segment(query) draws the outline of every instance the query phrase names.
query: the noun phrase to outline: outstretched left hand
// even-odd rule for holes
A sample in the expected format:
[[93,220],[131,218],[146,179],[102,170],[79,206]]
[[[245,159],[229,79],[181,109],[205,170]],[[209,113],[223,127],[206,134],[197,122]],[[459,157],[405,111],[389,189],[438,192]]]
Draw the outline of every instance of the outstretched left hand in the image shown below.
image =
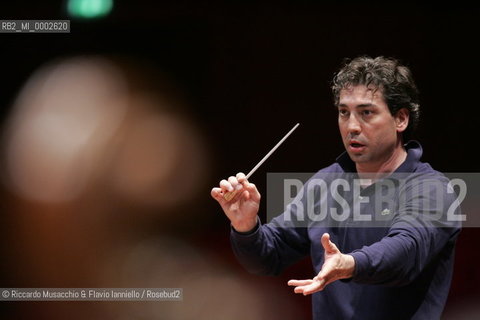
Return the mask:
[[301,293],[304,295],[308,295],[322,290],[330,283],[339,279],[352,278],[355,267],[355,262],[353,256],[346,254],[342,254],[334,243],[330,241],[330,237],[328,233],[324,233],[321,238],[321,242],[324,249],[324,262],[320,271],[319,274],[312,279],[300,280],[288,280],[288,286],[295,286],[294,293]]

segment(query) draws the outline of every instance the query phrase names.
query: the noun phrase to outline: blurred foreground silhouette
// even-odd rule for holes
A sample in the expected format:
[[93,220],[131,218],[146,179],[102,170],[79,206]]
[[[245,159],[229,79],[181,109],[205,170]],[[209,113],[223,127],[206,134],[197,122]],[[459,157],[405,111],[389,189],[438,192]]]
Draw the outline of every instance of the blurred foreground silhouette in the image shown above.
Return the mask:
[[209,171],[208,146],[177,89],[173,85],[150,69],[129,62],[98,57],[76,57],[50,63],[34,73],[21,90],[3,129],[2,140],[2,181],[5,207],[3,233],[4,243],[2,263],[2,287],[63,288],[183,287],[183,302],[4,302],[3,316],[16,318],[89,319],[294,319],[297,310],[286,297],[265,285],[259,286],[237,274],[205,248],[192,243],[186,235],[190,232],[208,232],[199,220],[209,220],[208,216],[216,213],[204,212],[198,204],[201,197],[209,200],[207,181]]

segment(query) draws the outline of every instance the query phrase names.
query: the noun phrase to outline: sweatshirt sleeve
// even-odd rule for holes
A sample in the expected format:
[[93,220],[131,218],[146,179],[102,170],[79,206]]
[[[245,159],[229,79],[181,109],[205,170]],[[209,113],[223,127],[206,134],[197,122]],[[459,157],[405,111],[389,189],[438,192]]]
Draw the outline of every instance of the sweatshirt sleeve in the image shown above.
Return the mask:
[[[273,219],[270,223],[262,225],[258,219],[257,227],[250,233],[246,234],[238,233],[232,227],[230,236],[232,247],[235,255],[242,265],[251,273],[266,275],[276,275],[282,272],[285,268],[301,259],[310,253],[310,243],[307,228],[298,226],[290,217],[295,217],[302,205],[289,205],[284,213]],[[302,190],[294,201],[302,201]]]
[[237,258],[244,267],[251,273],[266,275],[277,275],[287,267],[304,257],[309,253],[309,246],[306,240],[306,232],[305,228],[299,229],[286,229],[280,228],[272,224],[260,225],[256,231],[248,235],[240,234],[234,230],[231,231],[231,242],[233,250]]
[[380,284],[395,286],[404,286],[414,281],[425,268],[443,254],[448,254],[453,248],[460,229],[460,224],[454,221],[450,221],[447,212],[450,207],[456,207],[456,215],[460,212],[456,196],[445,181],[441,179],[442,183],[425,180],[407,187],[402,196],[405,201],[399,204],[395,219],[386,236],[379,241],[368,246],[363,247],[350,253],[355,258],[355,271],[352,280],[359,283]]

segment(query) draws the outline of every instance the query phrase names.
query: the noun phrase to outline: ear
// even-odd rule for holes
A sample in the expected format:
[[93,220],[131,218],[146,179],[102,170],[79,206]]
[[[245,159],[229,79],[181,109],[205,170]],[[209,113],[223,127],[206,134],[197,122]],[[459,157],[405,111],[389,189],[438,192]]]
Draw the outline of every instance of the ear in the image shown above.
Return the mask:
[[404,108],[398,110],[394,118],[395,118],[396,128],[397,132],[401,133],[401,132],[405,131],[408,125],[409,121],[409,113],[408,109]]

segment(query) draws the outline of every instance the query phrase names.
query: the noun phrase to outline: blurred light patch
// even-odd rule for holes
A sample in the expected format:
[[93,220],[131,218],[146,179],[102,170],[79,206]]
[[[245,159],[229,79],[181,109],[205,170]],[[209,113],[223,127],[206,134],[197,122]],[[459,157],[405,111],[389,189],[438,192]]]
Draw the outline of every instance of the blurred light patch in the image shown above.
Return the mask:
[[25,199],[49,203],[62,203],[74,201],[89,195],[113,197],[113,203],[154,207],[171,207],[187,202],[196,195],[205,177],[206,152],[201,135],[186,115],[180,112],[175,97],[171,97],[168,82],[142,80],[142,71],[137,71],[135,75],[127,74],[126,68],[103,58],[92,58],[84,57],[61,61],[43,68],[32,76],[20,93],[6,126],[4,149],[6,185],[12,191]]
[[38,72],[29,80],[16,101],[7,131],[6,160],[7,173],[12,189],[24,197],[45,202],[64,202],[72,200],[79,195],[93,175],[104,146],[117,130],[125,115],[128,103],[122,96],[127,87],[122,74],[110,62],[99,60],[77,59],[48,66]]
[[129,114],[130,121],[126,123],[122,133],[121,142],[117,151],[115,160],[112,164],[111,171],[114,191],[122,198],[138,202],[157,204],[163,206],[174,206],[191,198],[195,193],[205,177],[204,173],[207,167],[203,142],[193,126],[184,119],[178,115],[166,112],[162,113],[153,112],[157,103],[153,97],[135,97],[135,110]]
[[99,18],[103,17],[109,14],[113,7],[113,0],[68,0],[67,7],[68,14],[73,17],[86,19]]

